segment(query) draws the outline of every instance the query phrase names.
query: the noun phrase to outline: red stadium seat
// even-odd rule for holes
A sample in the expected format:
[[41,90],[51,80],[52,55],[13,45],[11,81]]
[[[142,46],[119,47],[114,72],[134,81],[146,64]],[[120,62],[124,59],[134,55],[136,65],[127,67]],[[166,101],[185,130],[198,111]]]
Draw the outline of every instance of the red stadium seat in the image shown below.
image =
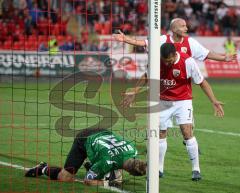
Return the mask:
[[60,35],[59,34],[56,38],[58,42],[61,42],[65,40],[65,36]]
[[97,22],[96,21],[94,25],[94,29],[98,34],[102,34],[101,33],[103,27],[101,23]]
[[33,50],[37,51],[39,46],[38,42],[35,42],[33,45]]
[[12,49],[15,50],[20,50],[21,48],[20,42],[14,42]]
[[25,41],[24,44],[24,50],[28,50],[26,51],[31,50],[31,42]]
[[20,42],[25,41],[27,40],[27,36],[23,35],[19,35],[19,41],[22,41]]
[[3,47],[5,49],[12,49],[12,41],[8,40],[4,42]]
[[42,42],[48,41],[48,36],[46,35],[39,35],[38,38],[39,41]]
[[38,38],[37,37],[36,35],[31,35],[28,37],[28,41],[35,42],[36,42]]
[[8,36],[6,36],[6,41],[13,41],[13,37],[10,35]]
[[73,41],[73,37],[70,35],[69,34],[66,38],[67,41]]

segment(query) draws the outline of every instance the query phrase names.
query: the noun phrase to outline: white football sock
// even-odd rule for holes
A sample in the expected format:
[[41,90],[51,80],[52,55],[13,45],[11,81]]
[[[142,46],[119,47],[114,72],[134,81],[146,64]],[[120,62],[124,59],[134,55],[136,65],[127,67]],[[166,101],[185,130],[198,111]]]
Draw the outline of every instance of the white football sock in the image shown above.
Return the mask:
[[45,166],[42,170],[42,174],[46,175],[45,174],[45,170],[46,170],[48,166]]
[[164,160],[167,149],[167,142],[166,138],[162,139],[159,139],[159,168],[160,172],[163,172],[164,164]]
[[198,145],[197,141],[195,137],[190,138],[192,139],[185,140],[186,144],[186,148],[190,159],[192,164],[192,171],[198,171],[200,172],[199,162],[199,158]]

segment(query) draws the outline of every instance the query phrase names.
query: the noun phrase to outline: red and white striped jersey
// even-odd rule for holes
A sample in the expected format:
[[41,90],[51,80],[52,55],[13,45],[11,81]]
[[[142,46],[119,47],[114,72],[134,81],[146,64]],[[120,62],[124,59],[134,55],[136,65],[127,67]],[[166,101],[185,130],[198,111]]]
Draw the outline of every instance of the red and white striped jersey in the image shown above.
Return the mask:
[[167,37],[166,42],[167,43],[173,43],[175,47],[178,52],[182,52],[188,54],[189,56],[193,56],[192,55],[189,43],[189,38],[188,36],[184,37],[183,37],[181,42],[173,42],[173,40],[172,40],[170,35],[169,34],[165,36]]
[[[200,61],[204,61],[209,53],[209,50],[202,46],[199,42],[192,38],[187,36],[188,37],[183,37],[181,42],[174,42],[173,38],[169,35],[162,35],[160,38],[160,46],[164,43],[173,43],[175,47],[178,52],[182,52],[187,54],[193,58]],[[147,47],[148,45],[148,40],[145,40],[145,43]]]
[[166,100],[175,101],[192,99],[192,90],[191,81],[192,79],[195,84],[200,84],[203,80],[204,79],[197,64],[196,64],[195,60],[184,53],[177,52],[177,58],[176,63],[170,66],[165,65],[163,61],[161,61],[161,68],[160,93],[160,99],[162,100]]

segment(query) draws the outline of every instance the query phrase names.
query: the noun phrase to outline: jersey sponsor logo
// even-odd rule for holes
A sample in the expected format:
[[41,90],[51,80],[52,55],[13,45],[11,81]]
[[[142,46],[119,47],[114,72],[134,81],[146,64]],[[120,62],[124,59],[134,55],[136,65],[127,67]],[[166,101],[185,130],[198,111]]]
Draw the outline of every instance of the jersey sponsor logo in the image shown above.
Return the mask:
[[181,52],[186,53],[187,53],[188,50],[187,47],[181,47]]
[[173,69],[173,75],[174,77],[178,77],[180,74],[180,70],[178,69]]
[[171,80],[165,79],[161,79],[160,81],[162,86],[167,89],[169,89],[175,87],[176,83],[177,82],[173,79]]

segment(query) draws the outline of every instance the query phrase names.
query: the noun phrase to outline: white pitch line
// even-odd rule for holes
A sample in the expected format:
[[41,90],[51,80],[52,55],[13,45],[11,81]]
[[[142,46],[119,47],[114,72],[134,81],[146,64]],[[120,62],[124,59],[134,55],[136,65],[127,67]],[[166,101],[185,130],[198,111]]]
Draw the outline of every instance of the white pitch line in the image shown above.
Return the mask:
[[[207,129],[194,128],[194,130],[207,133],[212,133],[224,135],[235,136],[240,137],[240,133],[228,132],[223,131],[219,131]],[[26,126],[51,126],[48,124],[41,123],[39,124],[26,124]],[[4,126],[9,127],[13,126],[11,125],[6,124],[6,125],[3,124],[0,126],[4,127]],[[79,122],[81,123],[76,124],[79,125],[86,125],[86,124]],[[13,124],[16,126],[22,126],[24,125],[18,124]],[[176,127],[177,129],[177,126],[173,127],[175,128]],[[39,129],[41,129],[40,127]]]
[[200,129],[194,128],[194,130],[202,132],[211,133],[224,135],[235,136],[240,137],[240,133],[228,132],[218,131],[206,129]]
[[[0,165],[1,165],[17,169],[27,171],[25,170],[29,170],[31,168],[23,167],[24,166],[14,164],[1,161],[0,160]],[[131,193],[131,192],[119,189],[119,188],[107,186],[105,186],[101,187],[101,188],[112,191],[120,193]],[[78,182],[84,183],[82,182],[84,181],[79,180],[75,180]]]
[[121,193],[131,193],[131,192],[120,189],[115,187],[107,186],[108,187],[104,187],[104,189],[116,192]]
[[5,162],[0,161],[0,165],[6,166],[21,170],[25,170],[24,171],[29,169],[29,168],[18,165]]

